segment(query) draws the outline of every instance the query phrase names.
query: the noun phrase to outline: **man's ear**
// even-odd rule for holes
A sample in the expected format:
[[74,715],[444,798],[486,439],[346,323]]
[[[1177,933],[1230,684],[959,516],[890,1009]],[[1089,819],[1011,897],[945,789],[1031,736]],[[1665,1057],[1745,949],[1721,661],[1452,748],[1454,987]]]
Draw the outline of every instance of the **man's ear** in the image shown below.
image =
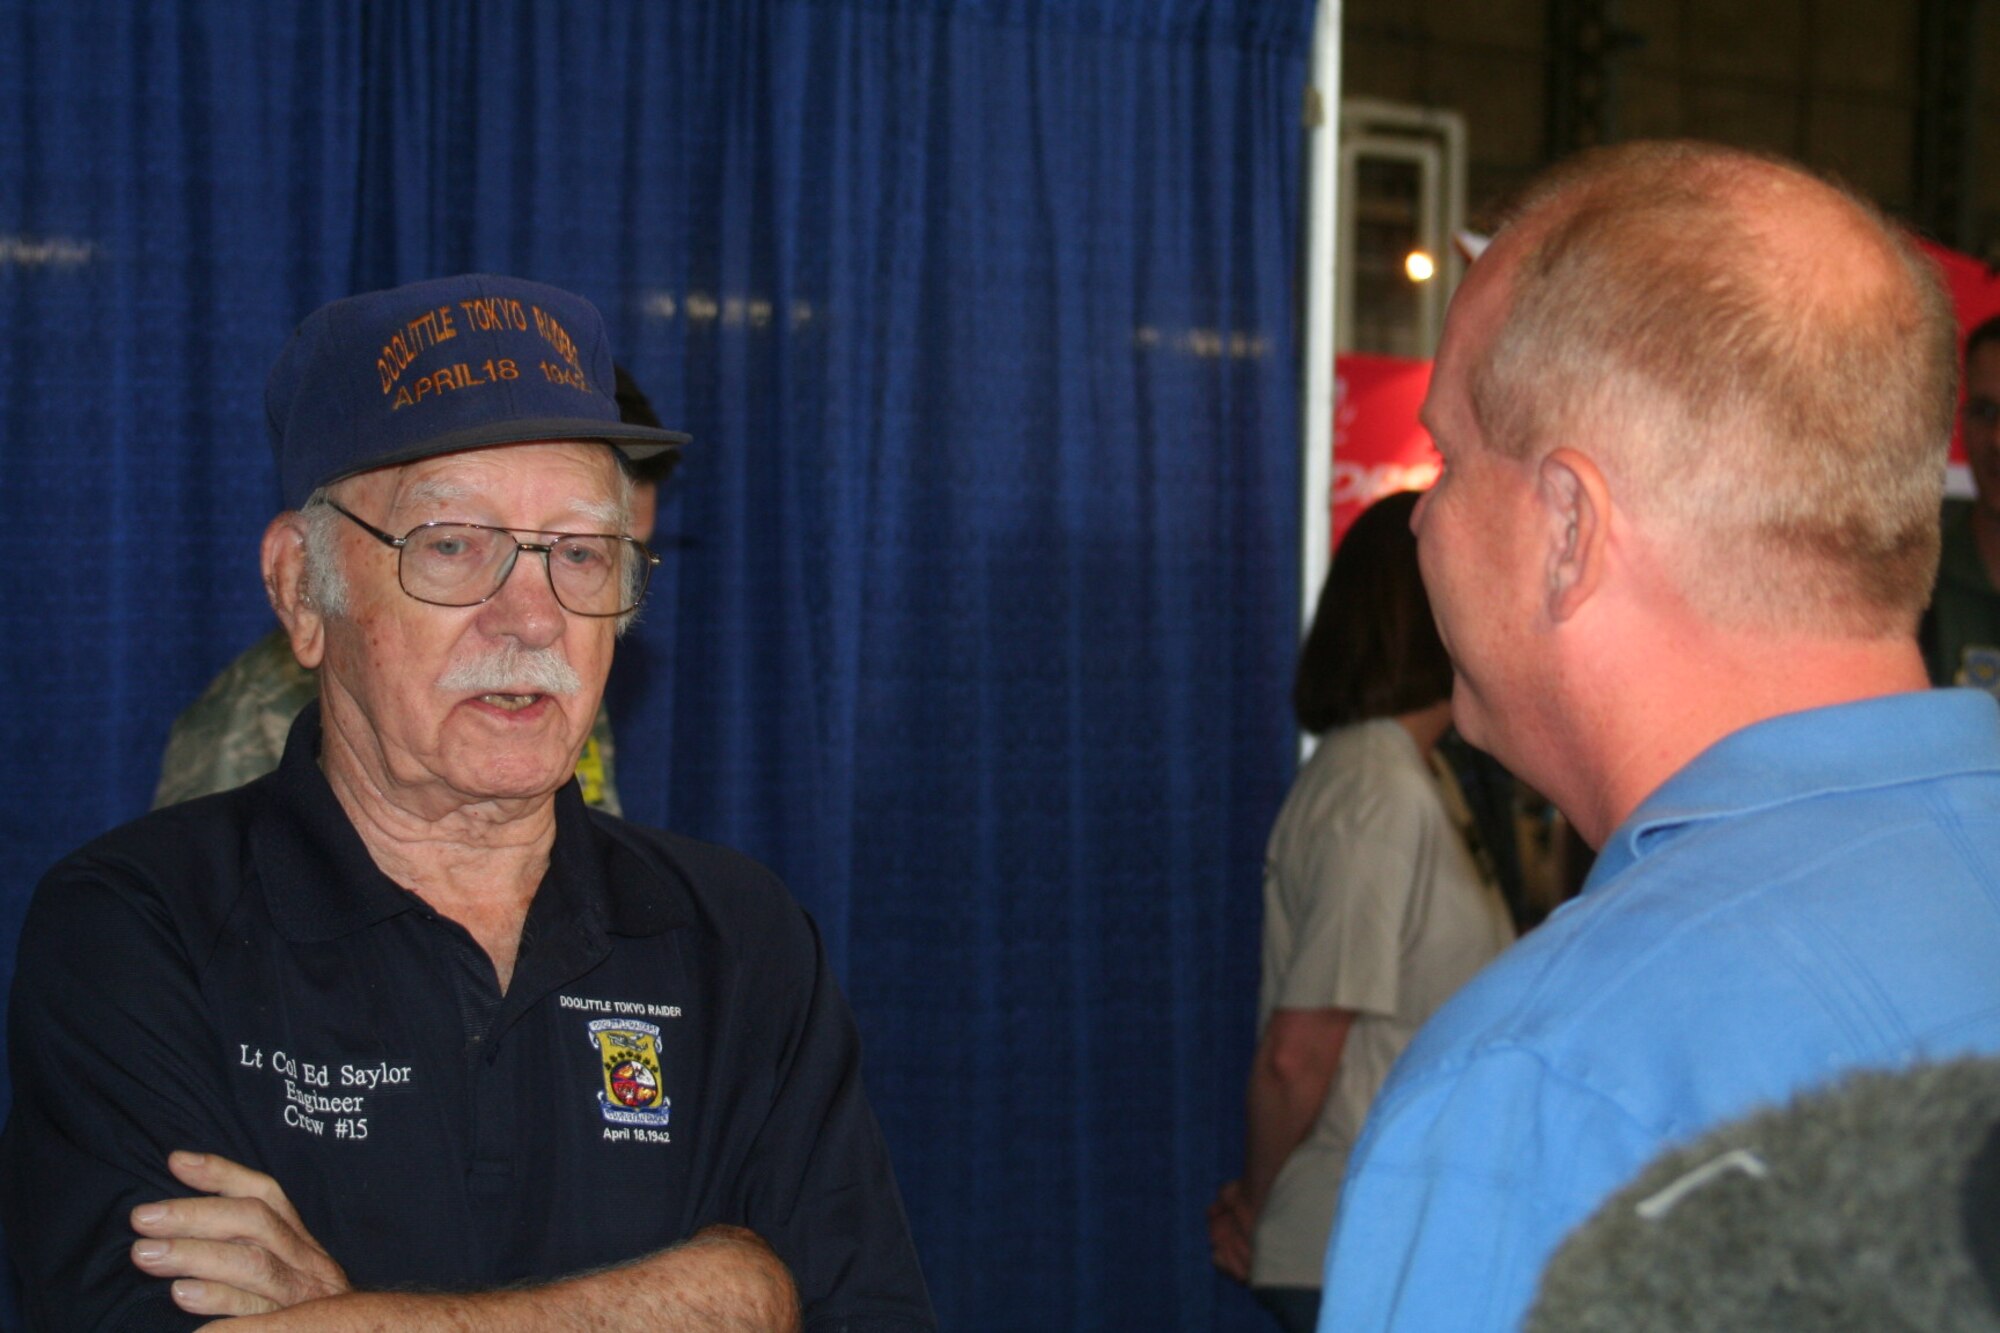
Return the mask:
[[301,665],[310,670],[318,667],[324,653],[325,612],[314,604],[305,586],[306,565],[304,520],[294,511],[279,515],[267,527],[262,543],[261,560],[264,584],[271,606],[287,632],[295,656]]
[[1573,617],[1595,592],[1605,572],[1609,532],[1610,498],[1604,475],[1589,456],[1571,447],[1553,449],[1540,463],[1537,481],[1540,501],[1550,526],[1546,605],[1551,618],[1559,623]]

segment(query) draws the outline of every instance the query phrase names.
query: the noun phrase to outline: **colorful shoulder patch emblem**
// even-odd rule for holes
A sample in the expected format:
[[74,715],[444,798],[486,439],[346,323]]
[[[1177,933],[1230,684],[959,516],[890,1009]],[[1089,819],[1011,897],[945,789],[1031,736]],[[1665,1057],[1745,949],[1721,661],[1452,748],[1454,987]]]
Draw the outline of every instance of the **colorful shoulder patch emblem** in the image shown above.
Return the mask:
[[587,1031],[598,1051],[604,1084],[597,1097],[604,1120],[613,1124],[664,1128],[669,1121],[671,1102],[664,1092],[657,1026],[624,1018],[609,1018],[590,1021]]

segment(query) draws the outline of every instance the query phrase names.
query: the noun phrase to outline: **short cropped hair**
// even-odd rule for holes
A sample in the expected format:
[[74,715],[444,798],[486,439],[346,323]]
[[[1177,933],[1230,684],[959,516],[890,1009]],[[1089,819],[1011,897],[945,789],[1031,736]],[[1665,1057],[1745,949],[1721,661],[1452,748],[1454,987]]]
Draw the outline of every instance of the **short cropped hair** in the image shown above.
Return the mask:
[[1868,202],[1785,161],[1735,149],[1670,141],[1630,144],[1584,153],[1537,180],[1514,211],[1526,248],[1514,274],[1506,322],[1470,379],[1473,409],[1491,448],[1528,459],[1566,442],[1576,442],[1612,475],[1621,503],[1662,526],[1682,561],[1684,592],[1711,619],[1870,636],[1909,631],[1926,605],[1938,562],[1938,518],[1956,388],[1955,320],[1935,266]]
[[1452,686],[1452,668],[1437,630],[1418,566],[1416,540],[1409,525],[1419,494],[1399,492],[1378,501],[1357,518],[1338,547],[1298,661],[1293,693],[1294,712],[1301,728],[1316,735],[1343,725],[1416,711],[1449,698]]
[[299,511],[303,529],[303,560],[302,585],[307,601],[329,616],[344,616],[348,613],[349,584],[338,554],[338,530],[342,521],[338,511],[331,507],[330,486],[321,486],[314,491]]

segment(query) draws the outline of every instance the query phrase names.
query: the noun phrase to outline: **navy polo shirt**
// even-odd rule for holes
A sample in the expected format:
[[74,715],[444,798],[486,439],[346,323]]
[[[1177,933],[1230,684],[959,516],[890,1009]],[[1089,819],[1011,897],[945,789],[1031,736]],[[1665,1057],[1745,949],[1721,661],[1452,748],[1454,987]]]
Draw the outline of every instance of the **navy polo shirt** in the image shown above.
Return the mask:
[[809,919],[767,870],[737,854],[587,810],[572,783],[556,796],[556,841],[506,994],[473,938],[380,872],[319,772],[317,705],[300,715],[277,772],[233,791],[156,812],[102,837],[60,864],[40,883],[23,929],[8,1031],[15,1103],[0,1146],[4,1222],[34,1328],[188,1328],[198,1324],[129,1261],[131,1207],[186,1192],[164,1165],[172,1148],[213,1151],[271,1174],[357,1286],[474,1289],[559,1276],[649,1254],[716,1222],[748,1226],[769,1241],[795,1274],[810,1327],[925,1329],[935,1326],[884,1145],[860,1081],[856,1032]]

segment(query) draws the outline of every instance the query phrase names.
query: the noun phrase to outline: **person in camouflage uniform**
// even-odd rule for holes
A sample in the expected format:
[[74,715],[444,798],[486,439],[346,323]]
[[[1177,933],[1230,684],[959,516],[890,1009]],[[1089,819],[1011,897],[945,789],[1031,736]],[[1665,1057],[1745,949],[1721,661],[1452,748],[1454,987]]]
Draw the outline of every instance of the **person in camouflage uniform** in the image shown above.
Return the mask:
[[152,807],[156,809],[238,786],[275,769],[291,724],[299,711],[318,694],[317,675],[298,665],[283,631],[273,630],[229,664],[172,724]]
[[[234,660],[172,724],[152,805],[156,809],[239,786],[277,768],[293,719],[318,693],[317,675],[297,664],[283,630],[274,629]],[[577,776],[585,803],[615,815],[623,815],[614,774],[614,748],[608,712],[600,707],[589,739],[578,761]],[[659,490],[679,461],[678,449],[641,460],[626,460],[634,482],[632,535],[645,542],[652,536]],[[617,404],[625,422],[660,429],[662,422],[623,366],[617,368]]]

